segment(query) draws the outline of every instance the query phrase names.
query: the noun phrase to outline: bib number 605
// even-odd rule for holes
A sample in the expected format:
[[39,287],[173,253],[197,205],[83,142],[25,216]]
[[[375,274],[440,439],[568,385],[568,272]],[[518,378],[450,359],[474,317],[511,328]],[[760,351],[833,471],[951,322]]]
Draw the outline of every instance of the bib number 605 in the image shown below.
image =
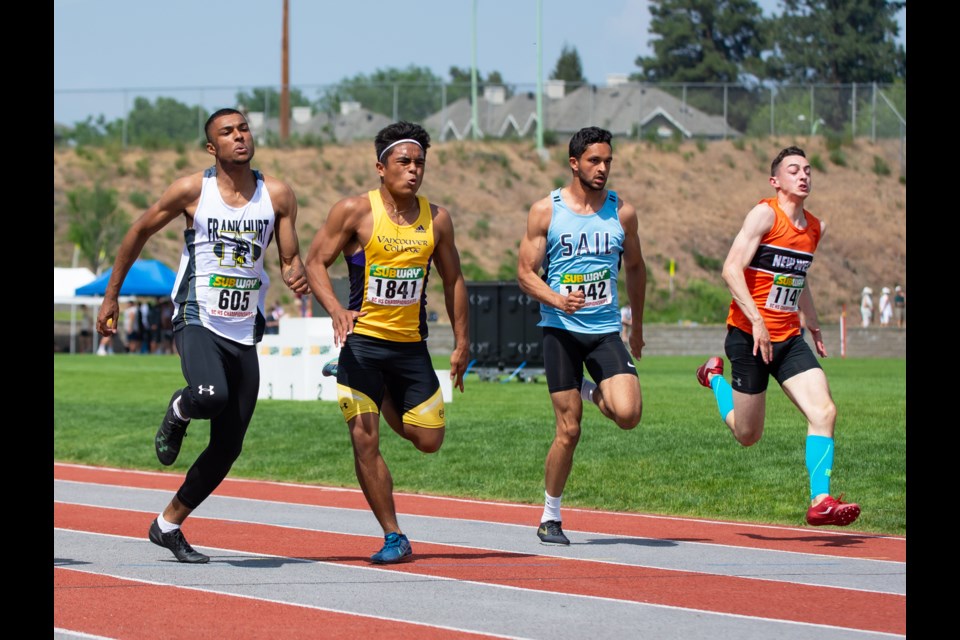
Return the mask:
[[221,310],[246,311],[249,307],[250,295],[249,291],[228,290],[224,289],[219,294],[218,306]]

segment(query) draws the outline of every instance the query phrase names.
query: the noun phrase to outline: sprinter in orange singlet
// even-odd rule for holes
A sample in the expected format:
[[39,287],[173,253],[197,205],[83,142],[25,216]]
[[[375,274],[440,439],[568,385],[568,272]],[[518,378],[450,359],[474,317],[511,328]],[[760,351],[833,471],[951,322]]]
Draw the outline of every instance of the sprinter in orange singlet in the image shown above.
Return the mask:
[[726,257],[722,274],[733,299],[728,313],[725,352],[731,364],[731,383],[723,377],[724,361],[712,356],[696,372],[699,383],[713,391],[720,415],[740,444],[747,447],[759,441],[764,430],[766,390],[772,375],[808,421],[805,458],[810,480],[810,503],[806,515],[807,524],[847,526],[860,516],[860,506],[829,495],[834,455],[834,430],[837,412],[824,371],[801,334],[801,313],[819,356],[827,356],[807,274],[826,225],[803,207],[812,187],[811,167],[802,148],[790,147],[783,149],[772,162],[769,180],[777,195],[760,201],[748,214]]

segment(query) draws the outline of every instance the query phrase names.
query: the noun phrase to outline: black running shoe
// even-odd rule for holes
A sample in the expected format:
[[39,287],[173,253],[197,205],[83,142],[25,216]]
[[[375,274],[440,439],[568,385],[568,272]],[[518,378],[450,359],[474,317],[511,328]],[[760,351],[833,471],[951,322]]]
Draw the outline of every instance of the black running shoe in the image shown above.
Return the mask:
[[322,369],[322,375],[336,378],[338,374],[338,359],[333,359],[325,364]]
[[194,550],[184,537],[180,528],[168,533],[162,533],[159,526],[156,518],[152,523],[149,530],[149,540],[159,546],[169,549],[181,563],[192,563],[197,564],[209,562],[209,557]]
[[563,532],[561,526],[561,521],[551,520],[541,523],[538,529],[537,534],[542,544],[549,545],[557,545],[568,546],[570,542]]
[[180,451],[181,445],[190,421],[177,418],[173,408],[173,403],[181,395],[181,390],[177,390],[172,396],[162,423],[155,436],[155,448],[157,457],[162,464],[168,466],[174,463]]

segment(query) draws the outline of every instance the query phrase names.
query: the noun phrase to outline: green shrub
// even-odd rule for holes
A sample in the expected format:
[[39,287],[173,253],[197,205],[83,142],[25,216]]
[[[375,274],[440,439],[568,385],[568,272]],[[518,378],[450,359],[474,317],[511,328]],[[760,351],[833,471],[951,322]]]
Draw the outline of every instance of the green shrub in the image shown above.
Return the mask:
[[697,265],[706,270],[719,272],[722,270],[723,260],[721,259],[703,255],[694,250],[692,254]]
[[879,156],[873,156],[873,171],[876,175],[881,176],[888,176],[891,174],[891,170],[889,166],[884,159]]
[[147,209],[150,204],[148,196],[140,191],[134,191],[129,194],[128,199],[131,204],[138,209],[143,210]]
[[138,179],[147,180],[150,178],[151,166],[150,156],[145,156],[136,161],[135,166],[135,175]]
[[847,161],[845,155],[841,149],[837,149],[830,151],[829,156],[830,161],[835,165],[843,167],[847,166]]
[[824,162],[822,158],[819,154],[813,154],[810,158],[811,167],[820,172],[826,172],[826,167]]
[[466,281],[488,281],[493,279],[491,275],[478,265],[471,261],[462,261],[461,268]]
[[488,237],[490,232],[489,221],[485,218],[481,218],[476,221],[473,228],[469,232],[470,237],[475,240]]

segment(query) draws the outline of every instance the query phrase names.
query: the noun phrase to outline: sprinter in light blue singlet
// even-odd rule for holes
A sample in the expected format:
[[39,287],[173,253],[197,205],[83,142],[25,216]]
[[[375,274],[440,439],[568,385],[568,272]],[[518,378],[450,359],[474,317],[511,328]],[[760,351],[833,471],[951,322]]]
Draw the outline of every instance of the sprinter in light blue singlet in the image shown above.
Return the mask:
[[[541,304],[544,361],[548,387],[556,419],[555,435],[545,462],[545,505],[537,532],[542,545],[566,545],[570,543],[561,526],[560,506],[563,491],[572,468],[574,452],[580,439],[583,400],[596,405],[603,415],[627,431],[639,425],[642,412],[642,396],[634,358],[640,359],[643,342],[642,323],[646,277],[635,208],[605,188],[613,160],[611,132],[595,127],[588,127],[576,132],[569,144],[570,183],[536,202],[530,210],[518,257],[518,281],[522,290]],[[629,336],[629,353],[622,339],[617,283],[622,274],[632,313]],[[583,377],[585,367],[594,381]]]
[[606,200],[598,212],[586,215],[574,213],[564,202],[560,188],[550,194],[553,210],[547,237],[547,252],[543,263],[544,277],[551,289],[565,295],[578,290],[584,292],[584,306],[573,314],[567,314],[548,304],[541,303],[542,319],[538,326],[552,327],[585,333],[619,331],[621,326],[618,301],[617,282],[623,250],[624,232],[618,217],[618,200],[616,192],[608,191]]

